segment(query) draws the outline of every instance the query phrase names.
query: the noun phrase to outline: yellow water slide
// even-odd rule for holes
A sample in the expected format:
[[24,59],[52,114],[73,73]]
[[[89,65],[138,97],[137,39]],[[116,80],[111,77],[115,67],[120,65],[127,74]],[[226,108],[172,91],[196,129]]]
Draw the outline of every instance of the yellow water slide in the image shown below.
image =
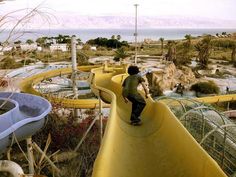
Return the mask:
[[102,68],[92,70],[93,75],[92,82],[92,86],[93,90],[96,94],[101,96],[104,101],[111,102],[111,110],[110,115],[100,150],[95,162],[93,172],[93,177],[224,177],[226,175],[217,164],[195,140],[188,132],[164,103],[160,102],[155,102],[150,98],[146,99],[147,104],[141,116],[143,123],[141,126],[131,126],[129,123],[129,119],[131,111],[131,107],[130,103],[126,104],[121,97],[121,84],[126,76],[125,74],[116,75],[121,71],[103,72]]
[[[142,114],[143,125],[139,126],[132,126],[128,123],[131,111],[131,107],[130,103],[126,104],[121,96],[121,84],[127,75],[125,73],[126,68],[125,67],[103,67],[93,69],[89,79],[94,93],[102,98],[106,102],[111,103],[111,109],[110,116],[99,152],[94,166],[93,177],[184,177],[221,177],[226,176],[218,165],[195,140],[183,126],[166,105],[164,102],[155,102],[150,98],[146,99],[147,105]],[[41,94],[34,89],[34,85],[48,78],[60,75],[72,73],[71,69],[60,69],[40,74],[24,80],[21,84],[22,91],[37,94]],[[92,108],[99,102],[95,99],[90,99],[78,100],[49,97],[46,95],[41,95],[46,97],[52,101],[60,104],[65,107],[74,108]],[[235,100],[236,95],[224,96],[201,98],[197,100],[208,103]],[[79,67],[78,69],[84,71],[88,71],[95,67]]]
[[200,102],[207,103],[212,103],[225,102],[236,101],[236,94],[231,94],[229,95],[222,95],[207,97],[197,98],[196,100]]
[[[99,104],[97,99],[78,99],[80,100],[72,99],[62,98],[50,95],[51,94],[43,94],[38,91],[33,87],[46,79],[58,76],[62,76],[67,74],[71,74],[72,72],[72,68],[61,68],[63,69],[59,69],[46,72],[38,74],[28,78],[24,79],[20,84],[20,90],[23,92],[29,93],[45,97],[46,98],[50,101],[54,103],[59,104],[63,107],[68,108],[81,108],[79,109],[88,108],[93,108],[97,106]],[[78,67],[78,71],[89,72],[91,71],[91,69],[99,67],[97,65],[93,65],[91,66],[82,66]]]

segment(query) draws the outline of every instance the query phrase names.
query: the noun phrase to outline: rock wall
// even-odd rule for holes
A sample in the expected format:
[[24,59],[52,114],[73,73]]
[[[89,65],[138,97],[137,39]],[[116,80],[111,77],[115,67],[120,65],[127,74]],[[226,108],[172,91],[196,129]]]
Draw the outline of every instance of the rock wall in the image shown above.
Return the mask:
[[171,64],[167,64],[161,71],[155,71],[148,75],[147,76],[147,77],[149,84],[150,87],[154,87],[158,85],[162,90],[172,90],[177,83],[181,83],[186,87],[184,88],[188,87],[189,84],[195,82],[196,80],[195,76],[191,69],[192,68],[190,68],[183,66],[181,70],[176,68],[174,64],[172,62]]

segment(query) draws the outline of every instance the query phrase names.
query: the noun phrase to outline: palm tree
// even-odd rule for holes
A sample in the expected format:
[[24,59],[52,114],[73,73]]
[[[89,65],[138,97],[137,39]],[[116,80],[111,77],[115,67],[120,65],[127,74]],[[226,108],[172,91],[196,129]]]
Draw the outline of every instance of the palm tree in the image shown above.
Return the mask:
[[120,48],[115,51],[115,55],[114,60],[116,61],[120,61],[120,59],[125,59],[123,58],[127,57],[127,53],[125,52],[124,48]]
[[227,33],[226,32],[222,32],[222,35],[226,35]]
[[189,44],[190,45],[191,45],[191,41],[192,37],[191,34],[187,34],[186,36],[185,34],[185,38]]
[[121,39],[121,35],[117,35],[117,40],[120,41]]
[[198,43],[195,47],[198,52],[198,56],[200,64],[202,67],[202,68],[206,69],[208,66],[208,61],[210,56],[212,45],[211,40],[212,40],[211,36],[205,36],[203,40]]
[[164,42],[164,38],[160,37],[162,38],[159,39],[161,43],[161,55],[163,55]]
[[76,39],[76,40],[79,45],[83,44],[82,40],[79,38]]
[[186,41],[184,43],[183,41],[182,50],[180,53],[181,53],[181,61],[178,61],[182,64],[184,64],[184,65],[189,63],[191,59],[191,41],[192,37],[189,33],[188,35],[185,35],[185,37]]
[[44,47],[44,46],[46,42],[46,38],[42,37],[41,37],[37,39],[36,38],[36,42],[39,46]]
[[14,44],[21,44],[23,42],[20,40],[16,41],[15,40]]
[[176,45],[175,41],[168,41],[167,46],[168,50],[167,55],[167,60],[175,62],[176,58]]
[[29,45],[34,43],[35,42],[31,39],[29,39],[25,42],[28,44],[29,44]]
[[234,65],[236,65],[236,56],[235,58],[236,54],[236,44],[235,42],[232,46],[231,60]]
[[112,35],[111,38],[112,39],[114,40],[115,39],[115,35]]

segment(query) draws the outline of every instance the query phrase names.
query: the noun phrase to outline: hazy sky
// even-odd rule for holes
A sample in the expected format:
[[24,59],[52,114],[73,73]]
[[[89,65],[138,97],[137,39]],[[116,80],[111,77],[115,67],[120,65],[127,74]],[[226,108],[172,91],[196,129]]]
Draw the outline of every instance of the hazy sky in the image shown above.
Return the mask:
[[66,1],[58,0],[17,0],[13,1],[7,1],[3,4],[0,5],[0,14],[2,14],[16,9],[30,7],[34,7],[42,2],[42,6],[52,9],[54,14],[60,16],[60,12],[75,12],[82,15],[95,15],[99,16],[104,15],[118,15],[116,16],[125,15],[134,15],[134,8],[133,4],[137,3],[140,4],[138,11],[140,16],[182,16],[201,17],[217,19],[218,18],[223,19],[236,20],[236,0],[64,0]]

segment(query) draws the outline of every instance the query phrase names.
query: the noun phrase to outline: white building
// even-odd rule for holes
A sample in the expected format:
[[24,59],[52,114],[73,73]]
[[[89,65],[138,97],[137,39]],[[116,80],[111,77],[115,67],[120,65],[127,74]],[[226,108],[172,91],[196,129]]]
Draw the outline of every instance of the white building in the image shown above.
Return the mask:
[[94,51],[98,50],[97,49],[96,46],[91,46],[90,49]]
[[38,46],[37,49],[37,51],[42,51],[42,47]]
[[38,47],[37,44],[20,44],[20,47],[22,51],[30,51],[37,50]]
[[77,49],[81,50],[82,48],[83,50],[83,45],[77,45]]
[[50,49],[51,52],[59,50],[64,52],[68,51],[68,49],[67,44],[51,44]]
[[5,46],[7,47],[0,46],[0,51],[3,52],[11,51],[13,47],[11,46]]

